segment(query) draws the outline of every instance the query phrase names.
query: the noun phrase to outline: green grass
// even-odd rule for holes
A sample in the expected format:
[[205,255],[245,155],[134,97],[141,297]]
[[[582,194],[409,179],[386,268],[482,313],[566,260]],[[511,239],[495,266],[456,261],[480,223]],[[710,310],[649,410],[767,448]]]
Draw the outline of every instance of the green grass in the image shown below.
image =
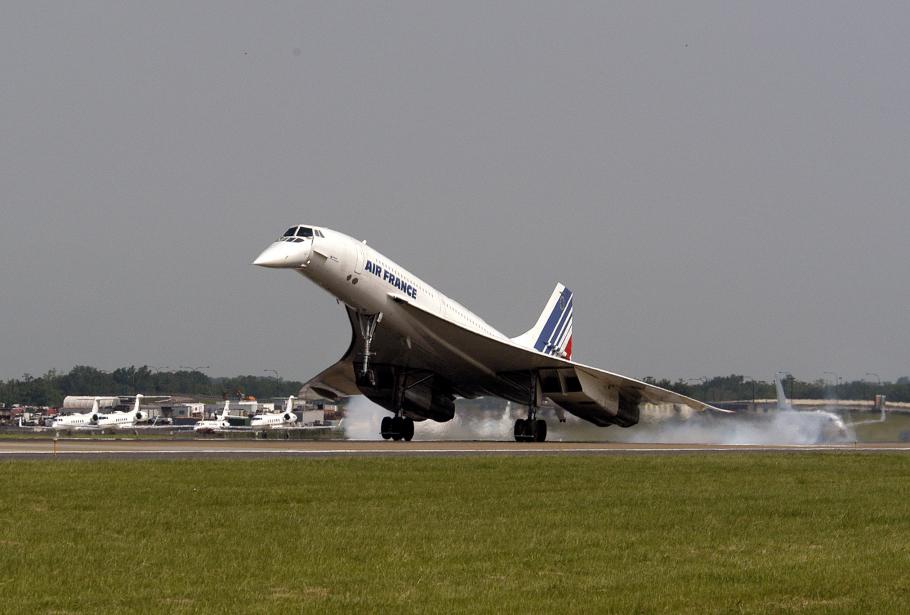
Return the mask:
[[672,456],[400,458],[144,461],[45,461],[0,463],[0,612],[345,612],[378,611],[435,612],[793,613],[906,612],[910,609],[910,458],[902,455],[836,453],[828,454],[734,454]]

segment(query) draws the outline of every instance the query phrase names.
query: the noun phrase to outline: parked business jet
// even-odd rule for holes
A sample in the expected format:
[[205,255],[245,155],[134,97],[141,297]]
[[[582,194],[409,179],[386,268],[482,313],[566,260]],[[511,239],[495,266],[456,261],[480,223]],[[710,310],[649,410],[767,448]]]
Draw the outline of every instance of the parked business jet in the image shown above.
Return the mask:
[[107,414],[102,414],[98,419],[98,427],[103,430],[114,430],[131,429],[135,427],[138,422],[148,419],[148,415],[140,410],[140,401],[144,396],[140,394],[136,394],[133,408],[130,412],[117,411]]
[[294,396],[289,396],[283,412],[264,413],[253,416],[251,420],[251,428],[255,431],[260,431],[285,427],[286,428],[297,421],[297,417],[293,412],[293,404]]
[[76,413],[57,417],[53,422],[52,429],[59,431],[73,431],[94,430],[98,430],[98,422],[101,415],[99,407],[99,398],[95,397],[91,409],[85,413]]
[[818,416],[820,420],[825,423],[823,433],[827,440],[842,440],[851,438],[852,430],[856,426],[880,423],[885,422],[887,418],[885,405],[880,406],[880,414],[878,418],[847,422],[840,415],[822,408],[795,409],[785,394],[781,376],[789,375],[786,372],[776,372],[775,377],[775,384],[777,392],[777,410],[791,411]]
[[498,331],[476,315],[363,242],[327,228],[299,225],[291,227],[252,262],[261,267],[293,269],[323,288],[345,306],[353,331],[351,343],[342,359],[306,383],[304,388],[330,399],[361,394],[395,414],[382,420],[381,433],[384,438],[411,440],[415,422],[427,419],[443,422],[453,419],[456,397],[496,396],[528,407],[527,417],[515,420],[514,435],[518,441],[546,440],[547,423],[536,415],[542,399],[549,399],[560,409],[600,426],[616,425],[628,427],[638,423],[641,403],[685,404],[699,410],[710,409],[721,411],[695,399],[634,379],[572,361],[574,305],[572,291],[558,283],[534,327],[513,339]]
[[220,415],[209,420],[204,420],[197,422],[193,428],[193,431],[198,432],[204,432],[211,433],[217,431],[230,429],[231,426],[228,420],[230,401],[226,400],[222,411]]

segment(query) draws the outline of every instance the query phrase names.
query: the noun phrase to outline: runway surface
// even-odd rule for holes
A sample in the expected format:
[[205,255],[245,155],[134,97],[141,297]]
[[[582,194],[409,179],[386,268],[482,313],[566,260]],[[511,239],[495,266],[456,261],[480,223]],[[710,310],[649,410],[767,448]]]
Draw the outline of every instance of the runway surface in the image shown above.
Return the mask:
[[666,454],[714,453],[721,454],[780,452],[798,453],[826,451],[879,453],[886,452],[910,453],[910,443],[805,445],[784,445],[776,446],[754,445],[655,444],[560,442],[530,443],[475,441],[421,441],[405,442],[383,441],[263,441],[187,440],[153,440],[141,439],[95,440],[81,438],[77,439],[58,439],[0,440],[0,460],[59,457],[64,458],[109,458],[124,459],[147,458],[216,458],[289,456],[294,457],[401,456],[514,455],[550,455],[567,454],[590,455]]

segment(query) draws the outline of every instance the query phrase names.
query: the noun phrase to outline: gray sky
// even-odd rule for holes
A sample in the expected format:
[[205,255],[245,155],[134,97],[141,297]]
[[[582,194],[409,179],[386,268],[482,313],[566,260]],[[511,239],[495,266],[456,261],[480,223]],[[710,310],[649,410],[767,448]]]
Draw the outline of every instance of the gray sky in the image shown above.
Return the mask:
[[851,379],[873,371],[888,379],[909,374],[910,150],[909,10],[905,3],[806,2],[566,3],[78,3],[4,2],[0,44],[0,378],[88,364],[107,369],[129,364],[210,366],[212,376],[278,370],[284,378],[306,379],[337,359],[349,343],[345,314],[327,294],[294,273],[253,268],[249,262],[289,224],[309,221],[361,238],[513,336],[531,326],[558,279],[577,292],[574,346],[578,360],[629,375],[682,378],[738,373],[767,380],[779,368],[810,380],[829,370]]

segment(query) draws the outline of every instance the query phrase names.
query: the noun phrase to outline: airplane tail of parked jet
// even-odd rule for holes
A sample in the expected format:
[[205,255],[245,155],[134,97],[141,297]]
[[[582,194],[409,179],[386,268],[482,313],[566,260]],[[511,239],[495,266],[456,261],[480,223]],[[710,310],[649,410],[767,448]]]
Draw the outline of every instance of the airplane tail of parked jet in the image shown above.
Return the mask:
[[141,412],[140,407],[141,400],[144,396],[141,394],[137,394],[135,400],[133,408],[130,414],[133,416],[135,421],[141,421],[147,419],[148,417],[145,413]]
[[295,398],[294,396],[289,396],[286,402],[284,410],[285,413],[292,413],[293,411],[293,402]]
[[546,354],[570,360],[572,353],[573,292],[558,282],[555,288],[533,328],[512,340],[523,346],[535,349]]
[[793,410],[789,400],[788,400],[784,391],[782,376],[786,372],[777,372],[774,377],[777,396],[777,410]]
[[226,420],[229,414],[229,408],[230,402],[229,400],[225,400],[224,408],[223,409],[221,414],[218,418],[221,420]]

